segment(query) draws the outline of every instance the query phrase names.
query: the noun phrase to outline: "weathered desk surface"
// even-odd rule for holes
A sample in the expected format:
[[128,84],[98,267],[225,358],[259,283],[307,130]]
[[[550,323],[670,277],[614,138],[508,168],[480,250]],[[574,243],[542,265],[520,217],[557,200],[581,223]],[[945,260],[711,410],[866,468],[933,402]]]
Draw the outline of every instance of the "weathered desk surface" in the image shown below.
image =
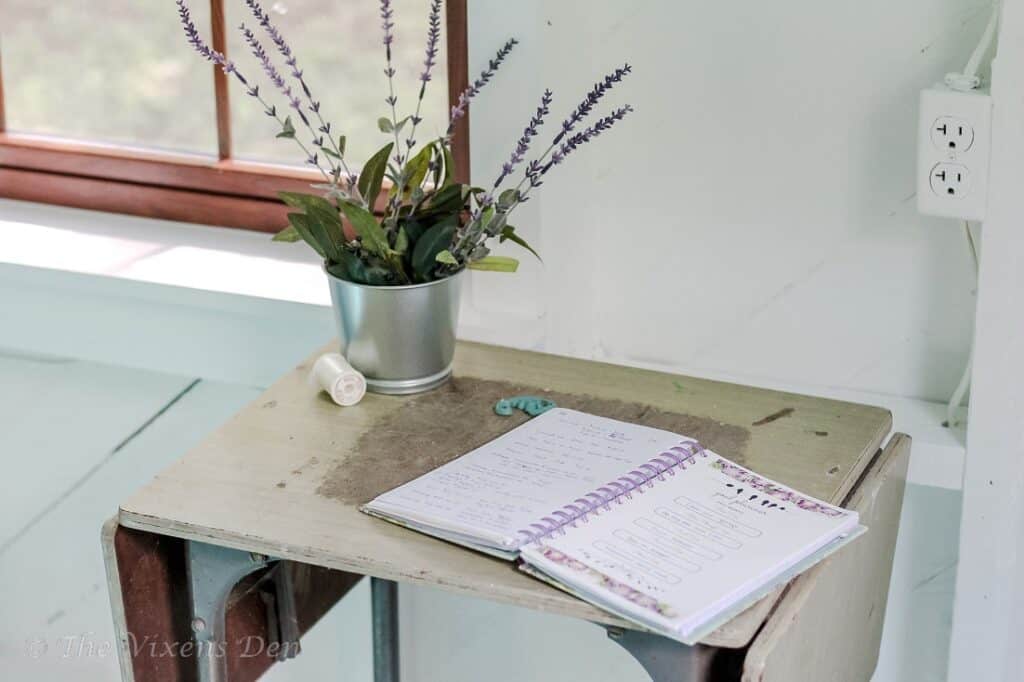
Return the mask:
[[[523,421],[521,417],[498,418],[491,409],[498,398],[517,393],[549,393],[561,405],[656,426],[699,438],[705,445],[763,474],[825,500],[841,503],[890,431],[892,417],[885,409],[470,343],[459,344],[453,381],[442,390],[407,398],[368,395],[357,407],[339,408],[307,385],[308,359],[202,443],[121,506],[118,521],[122,526],[245,550],[349,572],[426,585],[602,623],[631,627],[619,619],[518,572],[511,565],[375,519],[358,511],[359,504],[462,453]],[[713,646],[738,647],[747,645],[779,596],[777,591],[705,639]]]

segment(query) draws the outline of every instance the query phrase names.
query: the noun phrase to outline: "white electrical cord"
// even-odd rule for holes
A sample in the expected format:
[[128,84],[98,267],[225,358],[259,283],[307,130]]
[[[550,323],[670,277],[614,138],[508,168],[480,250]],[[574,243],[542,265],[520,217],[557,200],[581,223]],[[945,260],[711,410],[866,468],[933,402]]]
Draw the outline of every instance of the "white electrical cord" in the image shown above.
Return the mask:
[[[959,382],[947,406],[946,418],[942,426],[951,427],[957,425],[955,417],[956,410],[959,408],[970,385],[973,360],[973,331],[972,329],[971,341],[965,366]],[[976,246],[969,222],[965,220],[963,223],[968,244],[971,253],[975,276],[975,283],[977,283],[979,271],[979,261]]]
[[1000,9],[998,0],[994,1],[991,16],[979,43],[969,59],[963,73],[950,73],[945,76],[945,82],[948,87],[955,90],[965,92],[976,89],[981,85],[981,78],[977,75],[982,60],[991,46],[996,34],[999,21]]
[[[991,47],[996,36],[1000,17],[999,0],[994,0],[990,18],[978,44],[969,59],[962,73],[950,73],[946,75],[945,82],[948,87],[956,91],[967,92],[980,88],[981,79],[978,73],[982,61]],[[942,426],[951,427],[956,425],[956,411],[960,406],[970,385],[973,362],[973,340],[974,334],[972,328],[971,341],[965,366],[959,382],[947,406],[946,419]],[[974,267],[976,287],[979,273],[979,261],[976,246],[969,222],[965,220],[963,224]]]

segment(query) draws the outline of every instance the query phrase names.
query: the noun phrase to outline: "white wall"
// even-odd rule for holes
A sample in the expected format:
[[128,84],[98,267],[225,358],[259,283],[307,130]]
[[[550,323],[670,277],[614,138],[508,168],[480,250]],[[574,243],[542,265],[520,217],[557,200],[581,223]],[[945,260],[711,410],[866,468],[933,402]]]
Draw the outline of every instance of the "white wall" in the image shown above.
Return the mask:
[[[945,401],[954,387],[966,353],[974,302],[972,275],[962,232],[953,222],[917,216],[913,197],[917,92],[965,62],[987,19],[986,2],[925,0],[824,3],[811,0],[777,0],[765,3],[687,3],[668,0],[565,2],[471,0],[470,5],[470,65],[474,73],[509,34],[522,44],[472,109],[473,175],[478,184],[491,181],[546,87],[556,91],[550,134],[596,78],[628,59],[635,71],[607,103],[632,102],[637,113],[562,165],[513,222],[540,248],[546,266],[530,263],[515,277],[475,273],[471,296],[482,338],[617,362],[662,365],[693,373],[848,388]],[[494,332],[493,312],[500,312],[506,325]]]

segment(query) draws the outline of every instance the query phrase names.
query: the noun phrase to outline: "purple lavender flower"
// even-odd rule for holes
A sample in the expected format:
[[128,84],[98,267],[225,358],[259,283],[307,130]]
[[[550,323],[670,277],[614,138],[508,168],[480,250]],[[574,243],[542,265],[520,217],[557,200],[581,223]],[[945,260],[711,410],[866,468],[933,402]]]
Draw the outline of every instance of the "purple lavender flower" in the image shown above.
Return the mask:
[[396,72],[392,63],[392,51],[391,47],[394,40],[394,35],[393,31],[395,24],[393,20],[394,11],[391,6],[391,0],[380,0],[380,16],[382,20],[381,26],[384,33],[383,43],[386,49],[386,68],[384,72],[388,78],[390,91],[389,97],[385,101],[394,108],[397,100],[390,85]]
[[586,117],[601,98],[616,84],[632,71],[632,67],[628,63],[613,72],[597,83],[567,119],[563,122],[561,131],[552,142],[557,145],[580,122]]
[[394,11],[391,6],[391,0],[380,0],[380,16],[382,20],[382,28],[384,32],[384,36],[383,43],[386,47],[390,47],[394,39],[393,30],[394,26],[393,17]]
[[525,173],[526,176],[529,181],[530,188],[538,187],[544,183],[540,179],[542,168],[541,159],[534,159],[528,163]]
[[440,20],[441,0],[433,0],[431,4],[428,23],[429,23],[426,50],[426,57],[424,63],[424,69],[420,76],[421,82],[425,83],[431,80],[431,72],[436,63],[436,59],[438,52],[438,44],[440,36]]
[[226,74],[233,74],[245,86],[251,90],[248,82],[240,72],[235,68],[234,64],[221,53],[208,46],[199,35],[198,31],[191,17],[190,11],[183,0],[176,0],[179,16],[189,43],[203,57],[221,67]]
[[[292,60],[293,56],[292,50],[278,30],[270,20],[269,15],[265,12],[260,4],[255,0],[246,0],[246,4],[255,18],[268,34],[282,55],[288,60]],[[288,61],[288,65],[294,67],[294,63]]]
[[313,100],[311,93],[303,78],[303,71],[298,68],[296,58],[291,49],[278,29],[271,21],[269,16],[256,0],[246,0],[246,4],[253,15],[274,43],[281,55],[285,58],[285,62],[291,70],[291,75],[298,81],[310,103],[310,109],[314,112],[318,112],[320,107],[319,102]]
[[309,121],[302,109],[301,100],[294,93],[291,87],[287,85],[283,77],[271,61],[265,50],[253,32],[243,22],[239,28],[251,50],[252,54],[256,57],[268,78],[273,84],[285,97],[305,125],[310,126]]
[[[263,28],[285,60],[286,65],[291,69],[291,76],[296,79],[308,102],[308,109],[317,116],[319,126],[316,131],[311,131],[315,137],[314,144],[319,147],[323,147],[323,136],[316,137],[317,132],[327,135],[329,143],[338,157],[347,174],[349,187],[355,184],[356,176],[349,171],[340,150],[331,135],[331,124],[325,121],[320,113],[320,102],[312,97],[311,91],[304,79],[303,71],[298,67],[297,59],[288,43],[257,0],[245,0],[247,6],[255,18]],[[306,118],[295,104],[298,99],[289,95],[290,104],[299,112],[301,118],[309,125]],[[257,55],[262,64],[265,61]],[[277,86],[282,87],[275,82]]]
[[[529,149],[530,142],[538,133],[539,128],[544,122],[544,117],[549,114],[553,96],[551,91],[546,89],[541,100],[541,104],[525,129],[509,159],[502,167],[502,171],[492,187],[496,189],[506,177],[512,173],[517,165],[522,162]],[[529,168],[527,173],[529,177]]]
[[396,72],[392,60],[392,44],[394,40],[393,30],[395,25],[393,19],[394,11],[391,6],[391,0],[380,0],[380,16],[382,20],[381,26],[384,33],[383,43],[386,50],[386,67],[384,72],[388,79],[389,94],[384,100],[391,108],[392,115],[391,120],[394,136],[394,153],[393,159],[400,168],[406,157],[400,151],[398,132],[399,127],[396,109],[397,98],[394,91],[393,78]]
[[412,150],[416,143],[415,134],[416,128],[422,121],[420,113],[427,83],[432,79],[431,72],[436,63],[436,59],[438,52],[438,44],[440,37],[440,22],[441,0],[432,0],[429,14],[427,39],[425,51],[424,69],[421,73],[419,79],[421,83],[417,101],[416,110],[410,118],[412,125],[406,141],[406,148],[410,155]]
[[600,119],[593,125],[567,138],[558,149],[554,151],[549,161],[538,171],[541,177],[554,165],[560,164],[565,158],[579,147],[609,129],[617,122],[633,111],[632,106],[626,105],[615,110],[610,114]]
[[452,107],[449,125],[445,136],[450,139],[453,133],[457,122],[465,113],[470,100],[488,83],[507,56],[518,43],[517,39],[510,39],[505,44],[488,63],[488,68],[483,71],[474,83],[465,89],[459,96],[457,105]]
[[[248,95],[256,99],[263,105],[265,113],[273,118],[287,130],[292,124],[286,119],[281,119],[275,106],[271,105],[261,96],[257,85],[250,85],[248,81],[223,54],[213,49],[202,40],[194,23],[185,0],[176,0],[180,19],[189,42],[200,55],[221,67],[226,74],[233,74],[246,89]],[[265,68],[270,67],[268,74],[276,86],[284,81],[269,61],[265,52],[251,32],[247,32],[243,26],[243,33],[248,33],[247,40],[251,39],[250,46]],[[307,162],[317,167],[326,180],[330,180],[328,173],[319,165],[317,154],[309,152],[300,140],[292,134],[291,137],[307,156]],[[296,108],[296,100],[289,94],[292,106]],[[300,117],[306,122],[305,116],[300,113]]]

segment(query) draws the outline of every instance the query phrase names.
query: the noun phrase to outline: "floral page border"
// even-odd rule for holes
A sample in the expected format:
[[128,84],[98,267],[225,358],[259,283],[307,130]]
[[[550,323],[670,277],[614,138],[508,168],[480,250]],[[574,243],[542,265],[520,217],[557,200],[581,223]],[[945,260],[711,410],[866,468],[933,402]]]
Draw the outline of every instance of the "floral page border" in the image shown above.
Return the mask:
[[715,469],[734,479],[742,482],[770,496],[792,503],[798,508],[832,517],[840,517],[849,514],[846,510],[838,509],[809,498],[777,485],[743,468],[719,458],[710,464]]
[[591,567],[584,563],[546,545],[541,545],[537,548],[543,556],[554,563],[567,567],[577,572],[585,574],[613,593],[636,605],[670,619],[678,616],[671,606],[656,599]]

